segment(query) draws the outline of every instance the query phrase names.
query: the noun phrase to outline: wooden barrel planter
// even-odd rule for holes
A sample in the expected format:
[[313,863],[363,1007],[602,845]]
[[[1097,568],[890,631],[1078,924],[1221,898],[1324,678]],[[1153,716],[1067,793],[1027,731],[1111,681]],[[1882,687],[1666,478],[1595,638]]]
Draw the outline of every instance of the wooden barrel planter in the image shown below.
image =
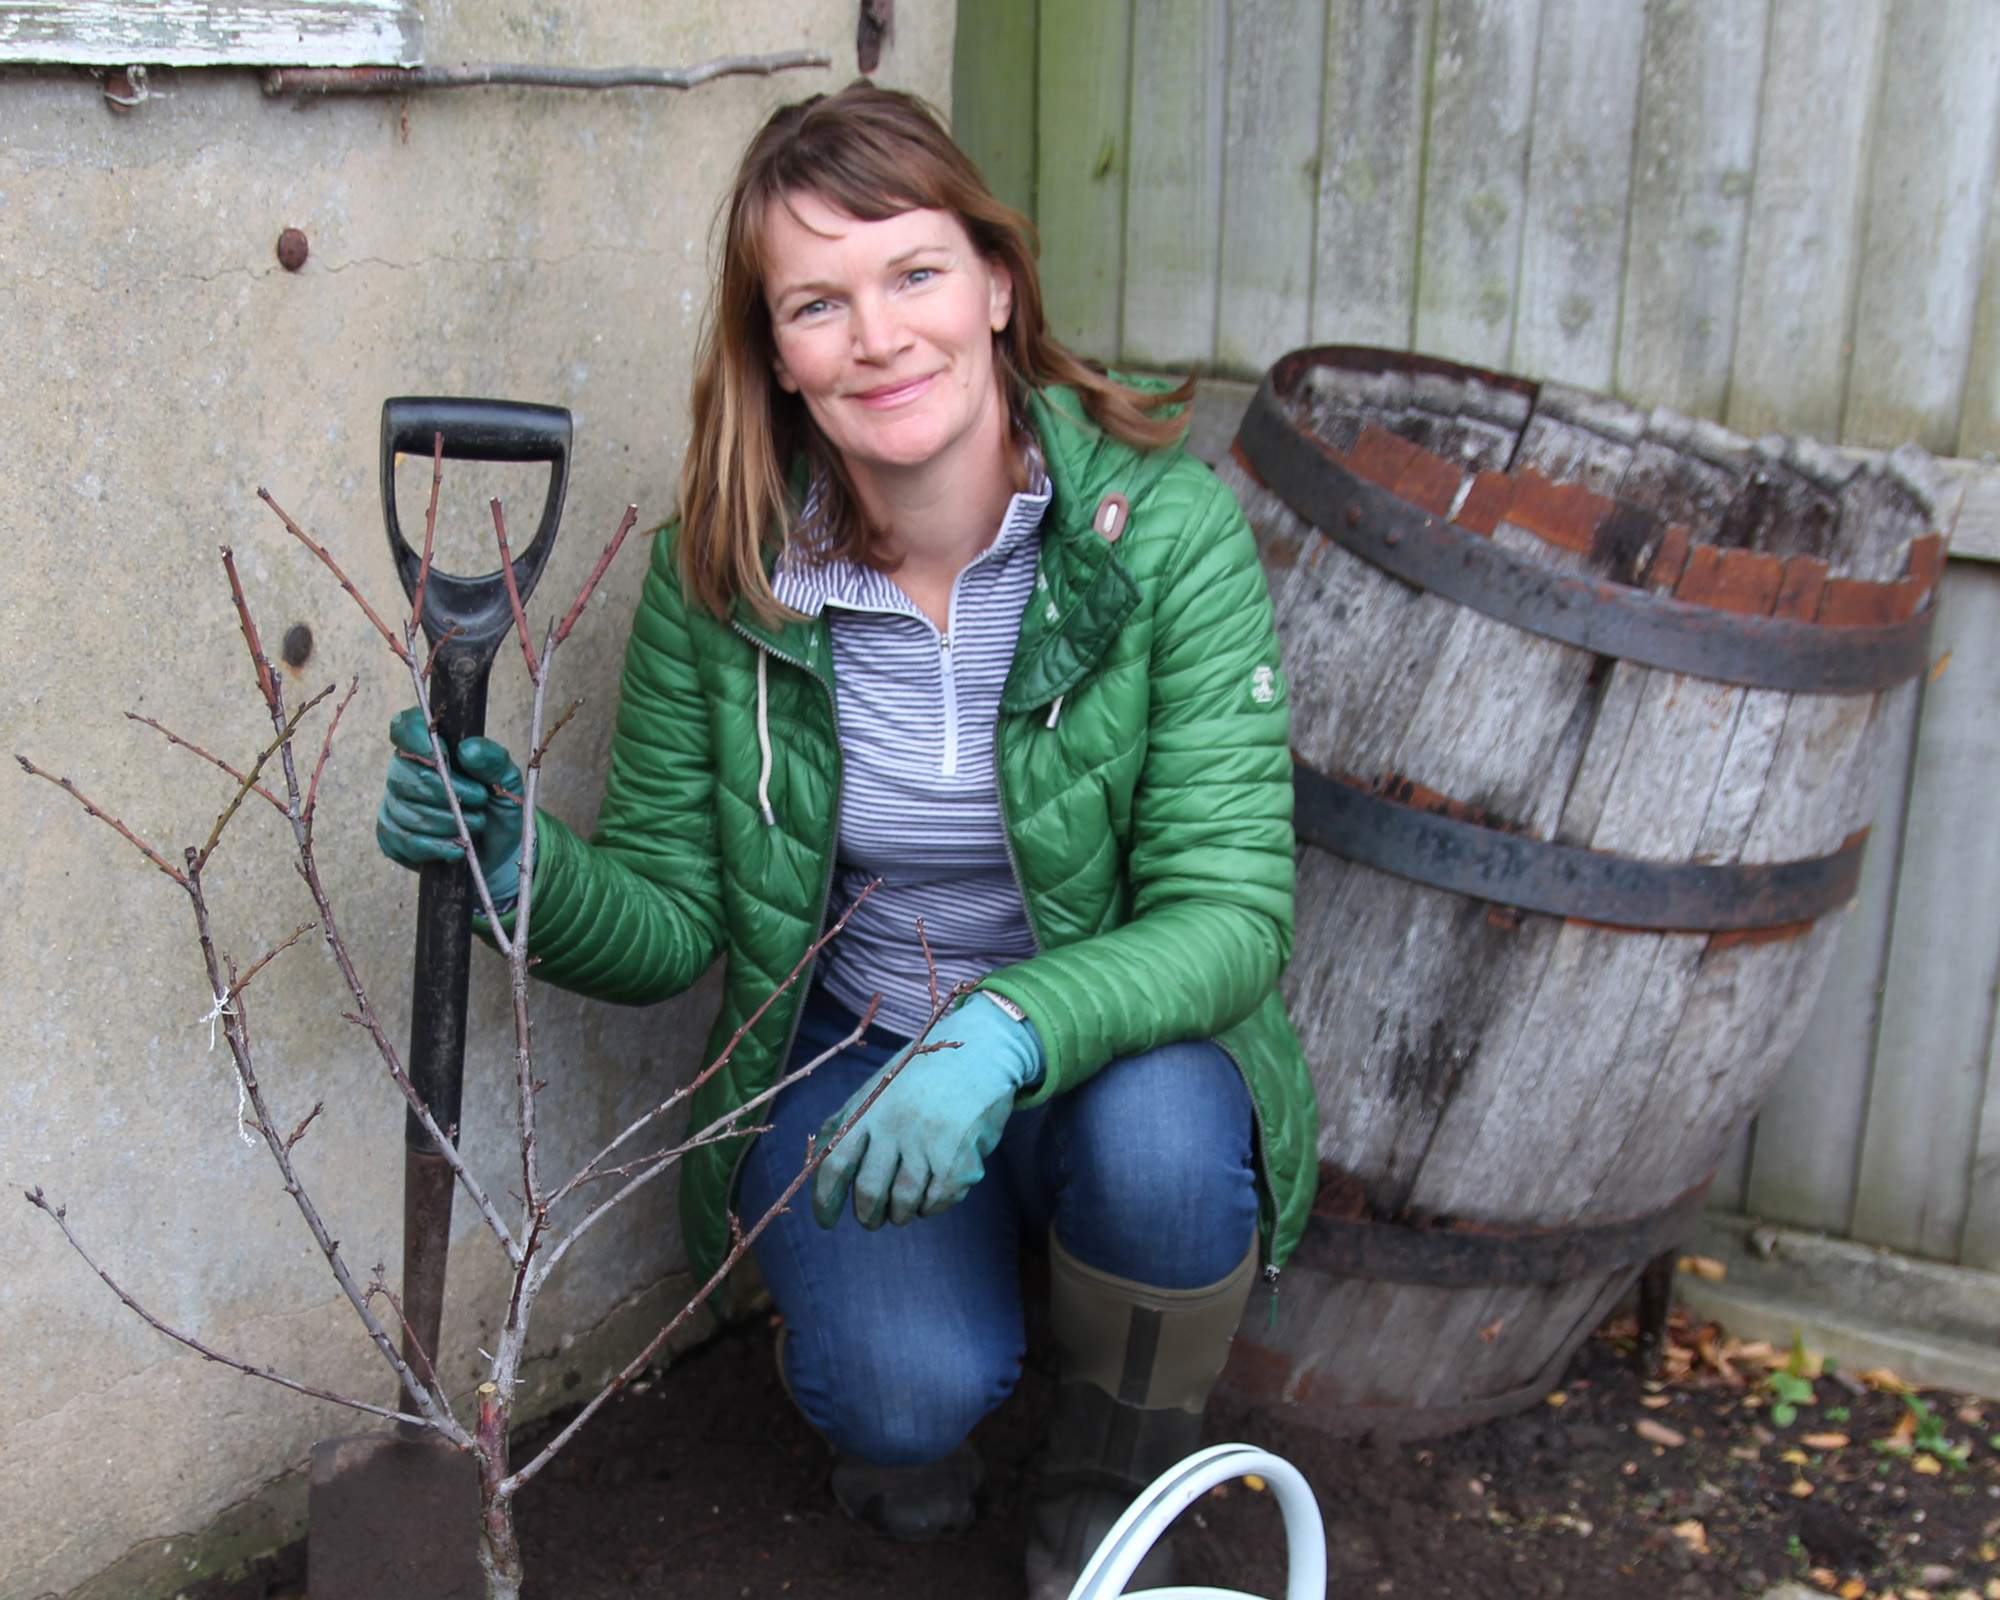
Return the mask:
[[1224,1385],[1339,1433],[1414,1438],[1472,1424],[1537,1402],[1647,1261],[1686,1237],[1710,1175],[1802,1033],[1855,887],[1894,695],[1916,692],[1956,492],[1947,473],[1913,447],[1867,462],[1806,440],[1750,439],[1674,414],[1396,352],[1332,347],[1287,356],[1261,385],[1223,470],[1255,527],[1275,597],[1298,759],[1298,934],[1285,992],[1319,1087],[1323,1184],[1314,1218],[1270,1315],[1260,1295],[1245,1319]]

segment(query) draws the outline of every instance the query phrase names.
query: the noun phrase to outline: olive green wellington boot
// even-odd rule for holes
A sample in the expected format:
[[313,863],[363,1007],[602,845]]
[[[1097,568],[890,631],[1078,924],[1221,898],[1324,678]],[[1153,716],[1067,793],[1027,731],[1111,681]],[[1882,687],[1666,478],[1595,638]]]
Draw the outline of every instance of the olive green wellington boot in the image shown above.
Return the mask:
[[[1060,1385],[1051,1420],[1028,1543],[1027,1572],[1030,1600],[1062,1600],[1117,1517],[1154,1478],[1197,1449],[1203,1408],[1224,1364],[1257,1269],[1254,1247],[1227,1277],[1211,1285],[1185,1290],[1160,1289],[1100,1272],[1077,1260],[1050,1234],[1051,1318],[1061,1357]],[[1173,1583],[1171,1546],[1162,1539],[1131,1580],[1133,1590]]]

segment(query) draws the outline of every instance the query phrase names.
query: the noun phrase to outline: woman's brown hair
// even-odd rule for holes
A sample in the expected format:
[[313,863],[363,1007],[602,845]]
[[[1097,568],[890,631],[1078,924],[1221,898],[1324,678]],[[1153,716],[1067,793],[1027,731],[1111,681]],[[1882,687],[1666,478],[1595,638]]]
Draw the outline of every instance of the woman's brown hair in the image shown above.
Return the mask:
[[1069,385],[1097,426],[1127,444],[1150,450],[1176,443],[1186,428],[1181,409],[1193,393],[1193,378],[1170,393],[1137,392],[1084,363],[1048,333],[1042,304],[1032,223],[997,198],[924,101],[863,82],[777,110],[752,141],[740,165],[727,206],[721,273],[711,301],[693,385],[691,438],[681,477],[678,561],[688,601],[723,616],[740,597],[767,619],[783,614],[766,577],[765,551],[784,537],[794,512],[786,476],[792,462],[803,455],[820,490],[815,555],[871,562],[877,545],[842,464],[798,400],[774,381],[775,348],[763,286],[763,222],[771,205],[805,192],[862,221],[877,221],[918,208],[953,212],[983,256],[1005,268],[1014,286],[1012,319],[994,338],[996,362],[1016,401],[1023,386]]

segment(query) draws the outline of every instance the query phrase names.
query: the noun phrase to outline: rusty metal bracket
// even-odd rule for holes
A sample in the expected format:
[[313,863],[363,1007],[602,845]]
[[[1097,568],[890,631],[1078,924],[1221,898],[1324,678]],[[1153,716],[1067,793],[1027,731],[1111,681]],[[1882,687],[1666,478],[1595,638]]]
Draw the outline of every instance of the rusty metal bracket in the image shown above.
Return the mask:
[[1297,514],[1334,542],[1397,579],[1531,633],[1603,655],[1730,684],[1800,693],[1868,693],[1905,682],[1926,670],[1934,604],[1900,624],[1848,627],[1724,611],[1606,580],[1559,573],[1409,503],[1352,472],[1289,416],[1285,399],[1313,366],[1343,351],[1297,350],[1268,372],[1241,423],[1236,443],[1249,468]]
[[1292,1262],[1333,1276],[1451,1288],[1526,1286],[1564,1283],[1631,1270],[1677,1247],[1689,1236],[1702,1210],[1710,1180],[1706,1178],[1662,1208],[1625,1220],[1565,1227],[1521,1229],[1467,1224],[1429,1227],[1312,1212]]
[[1846,904],[1858,889],[1865,833],[1825,856],[1783,863],[1671,863],[1647,861],[1538,840],[1419,809],[1325,775],[1294,761],[1296,837],[1351,861],[1439,889],[1528,911],[1627,928],[1690,932],[1737,932],[1809,922]]

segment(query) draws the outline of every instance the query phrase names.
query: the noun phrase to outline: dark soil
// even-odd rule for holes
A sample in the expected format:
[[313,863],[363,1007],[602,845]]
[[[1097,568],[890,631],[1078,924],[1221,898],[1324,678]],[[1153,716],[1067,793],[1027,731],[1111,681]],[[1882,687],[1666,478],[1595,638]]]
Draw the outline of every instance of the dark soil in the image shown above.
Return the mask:
[[[1332,1440],[1264,1413],[1212,1406],[1206,1438],[1253,1440],[1294,1461],[1315,1485],[1325,1515],[1333,1596],[1403,1595],[1474,1600],[1563,1595],[1599,1600],[1722,1600],[1794,1578],[1849,1600],[1977,1600],[2000,1595],[1999,1411],[1933,1392],[1922,1399],[1945,1438],[1968,1448],[1964,1466],[1937,1454],[1938,1433],[1912,1438],[1902,1397],[1835,1374],[1821,1376],[1788,1428],[1774,1427],[1763,1369],[1678,1315],[1667,1384],[1642,1383],[1616,1322],[1585,1346],[1558,1397],[1516,1418],[1422,1445],[1377,1446]],[[738,1600],[794,1594],[814,1600],[1017,1600],[1029,1469],[1053,1374],[1047,1349],[1035,1349],[1019,1392],[974,1434],[988,1466],[981,1524],[962,1541],[925,1547],[896,1546],[847,1521],[830,1501],[827,1451],[792,1410],[776,1380],[768,1325],[736,1327],[610,1408],[519,1506],[532,1595],[542,1600]],[[1181,1520],[1177,1535],[1182,1580],[1282,1596],[1285,1563],[1281,1523],[1271,1499],[1240,1484],[1217,1492]],[[264,1600],[302,1595],[303,1546],[291,1547],[243,1581],[188,1590],[188,1600]],[[1661,1444],[1634,1432],[1641,1423],[1668,1430]]]

